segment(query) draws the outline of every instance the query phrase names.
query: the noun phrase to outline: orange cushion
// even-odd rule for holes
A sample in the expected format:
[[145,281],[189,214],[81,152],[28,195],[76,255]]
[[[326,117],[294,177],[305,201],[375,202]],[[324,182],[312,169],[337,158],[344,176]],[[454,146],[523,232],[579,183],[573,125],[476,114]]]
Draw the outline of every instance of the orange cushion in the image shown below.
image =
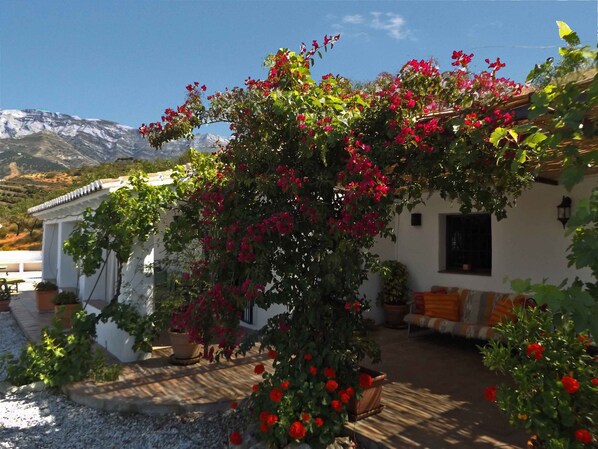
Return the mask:
[[494,326],[502,321],[516,321],[516,316],[514,311],[514,307],[522,305],[525,303],[525,298],[522,296],[518,296],[514,298],[507,297],[498,300],[495,304],[491,315],[487,322],[488,326]]
[[424,293],[424,314],[427,316],[445,319],[452,321],[459,321],[459,295],[456,293]]

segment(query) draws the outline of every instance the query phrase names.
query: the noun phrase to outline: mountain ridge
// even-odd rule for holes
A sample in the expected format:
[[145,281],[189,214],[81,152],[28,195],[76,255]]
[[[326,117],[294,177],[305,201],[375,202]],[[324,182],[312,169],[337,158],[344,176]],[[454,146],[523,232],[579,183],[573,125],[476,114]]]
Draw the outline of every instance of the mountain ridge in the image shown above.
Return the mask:
[[10,163],[15,163],[23,173],[64,169],[115,161],[121,158],[146,159],[154,159],[158,158],[171,159],[179,156],[191,147],[203,152],[211,152],[228,143],[228,139],[212,134],[198,134],[191,140],[184,140],[167,143],[158,151],[152,148],[146,140],[134,128],[103,119],[84,119],[77,116],[33,109],[6,109],[0,111],[0,177],[7,175],[7,170]]

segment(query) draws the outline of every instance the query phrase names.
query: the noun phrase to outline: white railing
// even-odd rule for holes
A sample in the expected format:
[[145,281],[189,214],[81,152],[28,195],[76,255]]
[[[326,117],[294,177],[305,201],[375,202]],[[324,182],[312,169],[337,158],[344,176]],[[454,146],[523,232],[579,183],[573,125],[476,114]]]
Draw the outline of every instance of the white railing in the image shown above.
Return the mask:
[[0,271],[23,273],[33,271],[42,271],[42,255],[41,251],[0,251],[0,267],[5,267]]

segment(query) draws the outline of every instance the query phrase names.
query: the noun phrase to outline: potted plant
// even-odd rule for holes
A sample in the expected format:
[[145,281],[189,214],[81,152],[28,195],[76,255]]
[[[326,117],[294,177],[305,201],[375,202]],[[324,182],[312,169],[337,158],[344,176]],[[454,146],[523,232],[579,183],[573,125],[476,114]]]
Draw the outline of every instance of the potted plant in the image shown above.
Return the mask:
[[522,428],[534,436],[528,443],[529,448],[593,448],[598,440],[598,424],[595,419],[598,400],[598,365],[591,353],[592,338],[587,331],[579,332],[570,316],[539,308],[517,309],[517,320],[500,322],[496,327],[502,338],[491,342],[481,350],[484,365],[492,371],[511,377],[506,383],[496,386],[488,386],[483,393],[487,401],[495,402],[500,410],[507,414],[510,423],[515,427]]
[[201,348],[200,344],[192,341],[189,333],[184,324],[183,313],[187,308],[190,297],[190,284],[185,276],[182,283],[177,281],[176,285],[180,292],[171,295],[167,303],[170,307],[169,309],[171,313],[170,326],[168,330],[168,334],[173,352],[171,358],[172,364],[183,365],[188,365],[196,363],[200,360]]
[[363,391],[361,396],[358,400],[354,395],[350,400],[348,404],[347,409],[350,421],[355,421],[380,413],[384,407],[381,403],[382,386],[387,376],[385,373],[360,366],[359,383]]
[[0,279],[0,312],[10,311],[9,310],[11,295],[10,288],[7,283],[5,279]]
[[385,314],[385,326],[392,328],[404,328],[406,325],[403,320],[408,311],[407,298],[408,300],[408,289],[407,285],[408,277],[408,271],[404,264],[397,261],[390,260],[382,263],[380,273],[382,280],[382,287],[377,300],[382,304]]
[[76,293],[72,291],[62,291],[57,294],[53,300],[54,308],[57,319],[61,324],[63,328],[67,329],[71,327],[71,316],[75,311],[80,310],[81,306],[79,299]]
[[56,284],[50,281],[41,281],[35,284],[35,290],[36,302],[37,308],[39,312],[50,312],[54,310],[54,305],[52,301],[58,292],[58,288]]

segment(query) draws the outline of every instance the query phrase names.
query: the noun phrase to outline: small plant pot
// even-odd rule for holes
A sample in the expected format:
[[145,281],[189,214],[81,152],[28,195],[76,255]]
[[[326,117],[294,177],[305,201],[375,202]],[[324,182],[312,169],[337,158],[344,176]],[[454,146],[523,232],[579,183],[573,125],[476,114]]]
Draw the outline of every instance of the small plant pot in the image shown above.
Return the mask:
[[71,320],[73,313],[81,309],[81,304],[66,304],[64,305],[54,305],[54,311],[56,316],[61,325],[65,329],[69,329],[72,325],[72,320]]
[[347,410],[348,412],[350,421],[356,421],[380,413],[384,407],[381,403],[382,386],[387,376],[386,373],[381,372],[361,367],[359,372],[369,374],[372,378],[372,385],[364,389],[362,397],[357,401],[353,396],[348,404]]
[[10,300],[4,300],[0,301],[0,312],[5,312],[10,310]]
[[53,300],[59,292],[56,290],[47,290],[45,291],[35,291],[36,302],[37,308],[39,312],[50,312],[54,311],[54,307]]
[[408,305],[404,304],[383,304],[383,308],[385,313],[385,326],[389,328],[400,329],[407,327],[404,321],[404,317],[408,314],[409,309]]
[[201,345],[190,341],[188,332],[181,332],[169,331],[169,336],[173,352],[171,360],[175,364],[187,365],[199,362],[201,351]]

